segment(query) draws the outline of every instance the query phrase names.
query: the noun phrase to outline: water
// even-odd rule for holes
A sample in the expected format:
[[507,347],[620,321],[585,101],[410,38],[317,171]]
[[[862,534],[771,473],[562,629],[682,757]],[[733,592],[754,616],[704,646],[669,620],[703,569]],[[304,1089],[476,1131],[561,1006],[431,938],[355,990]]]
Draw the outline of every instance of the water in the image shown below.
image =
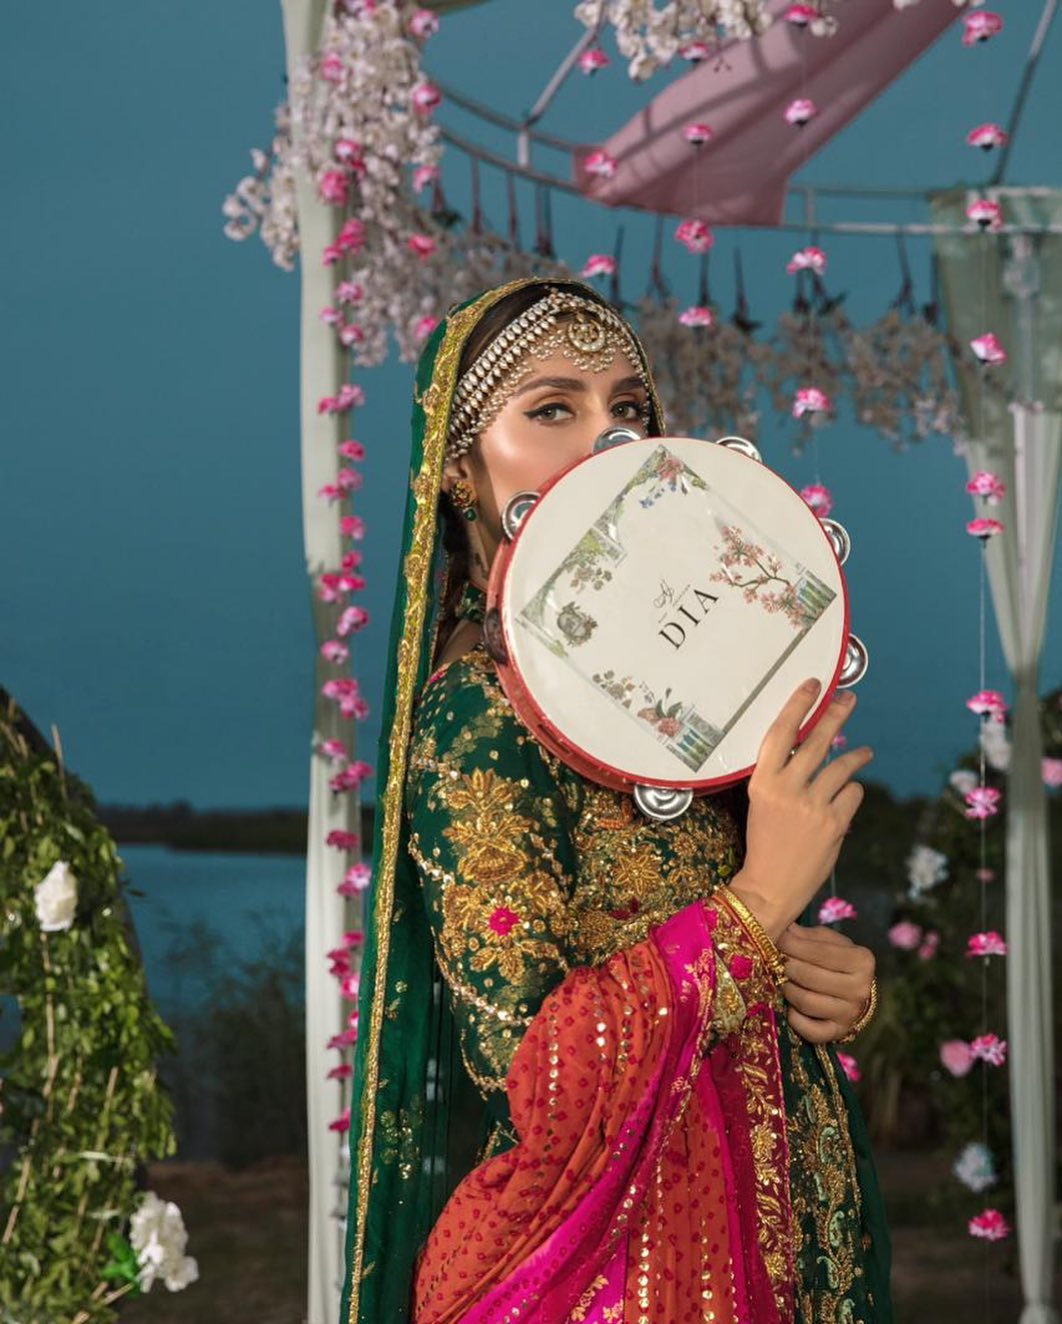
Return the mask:
[[284,943],[304,927],[305,865],[303,857],[174,851],[162,846],[127,845],[119,848],[131,889],[144,894],[128,896],[151,994],[161,1013],[190,1009],[203,996],[198,981],[181,968],[178,952],[191,950],[201,958],[216,938],[219,943],[214,959],[228,962],[252,960],[262,954],[272,939]]

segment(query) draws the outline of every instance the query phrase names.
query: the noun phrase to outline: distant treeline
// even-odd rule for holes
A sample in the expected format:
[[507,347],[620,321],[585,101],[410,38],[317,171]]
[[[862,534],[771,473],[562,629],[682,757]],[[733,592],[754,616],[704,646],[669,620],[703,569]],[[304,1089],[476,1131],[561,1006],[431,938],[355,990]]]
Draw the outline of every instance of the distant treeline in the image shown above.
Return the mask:
[[[308,827],[307,812],[304,808],[274,808],[258,810],[197,810],[185,800],[166,805],[132,806],[99,806],[97,814],[119,844],[156,844],[189,851],[301,855],[305,853]],[[362,808],[362,838],[366,852],[371,848],[374,811],[372,805]]]

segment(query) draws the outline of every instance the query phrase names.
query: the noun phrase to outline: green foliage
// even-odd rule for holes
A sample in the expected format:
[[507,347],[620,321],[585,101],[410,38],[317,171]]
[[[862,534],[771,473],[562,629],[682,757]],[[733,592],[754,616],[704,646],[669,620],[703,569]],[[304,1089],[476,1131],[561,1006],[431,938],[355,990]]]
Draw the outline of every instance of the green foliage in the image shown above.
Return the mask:
[[[1005,886],[1020,887],[1021,880],[1004,881],[1007,798],[1007,777],[986,765],[986,783],[1002,790],[1001,813],[985,821],[985,866],[994,871],[995,880],[983,883],[976,876],[981,865],[980,824],[965,817],[963,796],[949,784],[923,811],[907,850],[919,843],[947,856],[947,878],[919,896],[911,898],[904,884],[887,925],[908,921],[940,934],[940,948],[934,958],[922,961],[916,953],[890,949],[879,953],[880,1010],[856,1046],[863,1077],[862,1090],[872,1133],[882,1140],[907,1142],[933,1137],[953,1160],[967,1143],[985,1139],[994,1157],[1000,1183],[979,1196],[954,1180],[935,1196],[936,1202],[968,1215],[979,1211],[986,1202],[1005,1211],[1012,1206],[1009,1070],[976,1063],[968,1076],[955,1078],[942,1067],[939,1054],[942,1042],[993,1032],[1006,1039],[1005,963],[1011,957],[967,958],[967,939],[976,932],[995,930],[1005,935]],[[1045,756],[1062,757],[1062,696],[1056,691],[1040,703]],[[1056,797],[1048,804],[1053,856],[1062,848],[1062,806]],[[980,753],[975,750],[961,759],[958,766],[979,773]]]
[[[53,752],[35,752],[16,727],[14,713],[0,715],[0,992],[8,1009],[17,1006],[21,1026],[15,1044],[0,1057],[3,1091],[0,1144],[12,1157],[0,1178],[0,1319],[27,1324],[95,1324],[115,1318],[114,1300],[136,1289],[126,1273],[115,1270],[128,1263],[121,1236],[137,1202],[135,1168],[146,1159],[174,1153],[171,1104],[156,1078],[156,1060],[174,1048],[173,1036],[151,1005],[124,896],[121,861],[110,834],[98,823],[89,788],[65,772]],[[77,910],[69,930],[43,933],[37,918],[35,888],[59,860],[68,863],[78,881]]]

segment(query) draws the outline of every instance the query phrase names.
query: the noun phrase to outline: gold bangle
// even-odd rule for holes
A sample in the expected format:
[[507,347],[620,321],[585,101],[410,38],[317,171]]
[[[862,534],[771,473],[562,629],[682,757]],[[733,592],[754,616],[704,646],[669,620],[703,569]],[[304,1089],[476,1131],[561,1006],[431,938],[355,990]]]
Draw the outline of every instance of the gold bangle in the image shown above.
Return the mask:
[[853,1041],[866,1026],[874,1016],[878,1002],[878,992],[876,976],[872,980],[870,993],[867,1002],[856,1021],[845,1036],[834,1041],[839,1044],[845,1044]]
[[787,978],[785,962],[784,957],[758,920],[745,903],[727,885],[720,885],[713,894],[719,896],[746,929],[764,964],[777,984],[781,985]]

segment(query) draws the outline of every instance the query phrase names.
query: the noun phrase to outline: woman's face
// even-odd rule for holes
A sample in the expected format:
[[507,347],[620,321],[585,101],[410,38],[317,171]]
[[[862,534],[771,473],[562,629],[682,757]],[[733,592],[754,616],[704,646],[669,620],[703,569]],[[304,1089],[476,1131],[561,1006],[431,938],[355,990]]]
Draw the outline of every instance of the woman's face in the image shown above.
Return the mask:
[[572,463],[591,454],[595,439],[608,428],[623,425],[644,433],[644,421],[649,405],[647,391],[629,358],[617,353],[611,368],[599,372],[581,371],[560,354],[534,362],[533,372],[518,387],[467,454],[447,466],[448,477],[464,477],[476,491],[477,519],[468,532],[475,529],[483,544],[483,558],[489,566],[500,539],[500,513],[515,492],[537,488]]

